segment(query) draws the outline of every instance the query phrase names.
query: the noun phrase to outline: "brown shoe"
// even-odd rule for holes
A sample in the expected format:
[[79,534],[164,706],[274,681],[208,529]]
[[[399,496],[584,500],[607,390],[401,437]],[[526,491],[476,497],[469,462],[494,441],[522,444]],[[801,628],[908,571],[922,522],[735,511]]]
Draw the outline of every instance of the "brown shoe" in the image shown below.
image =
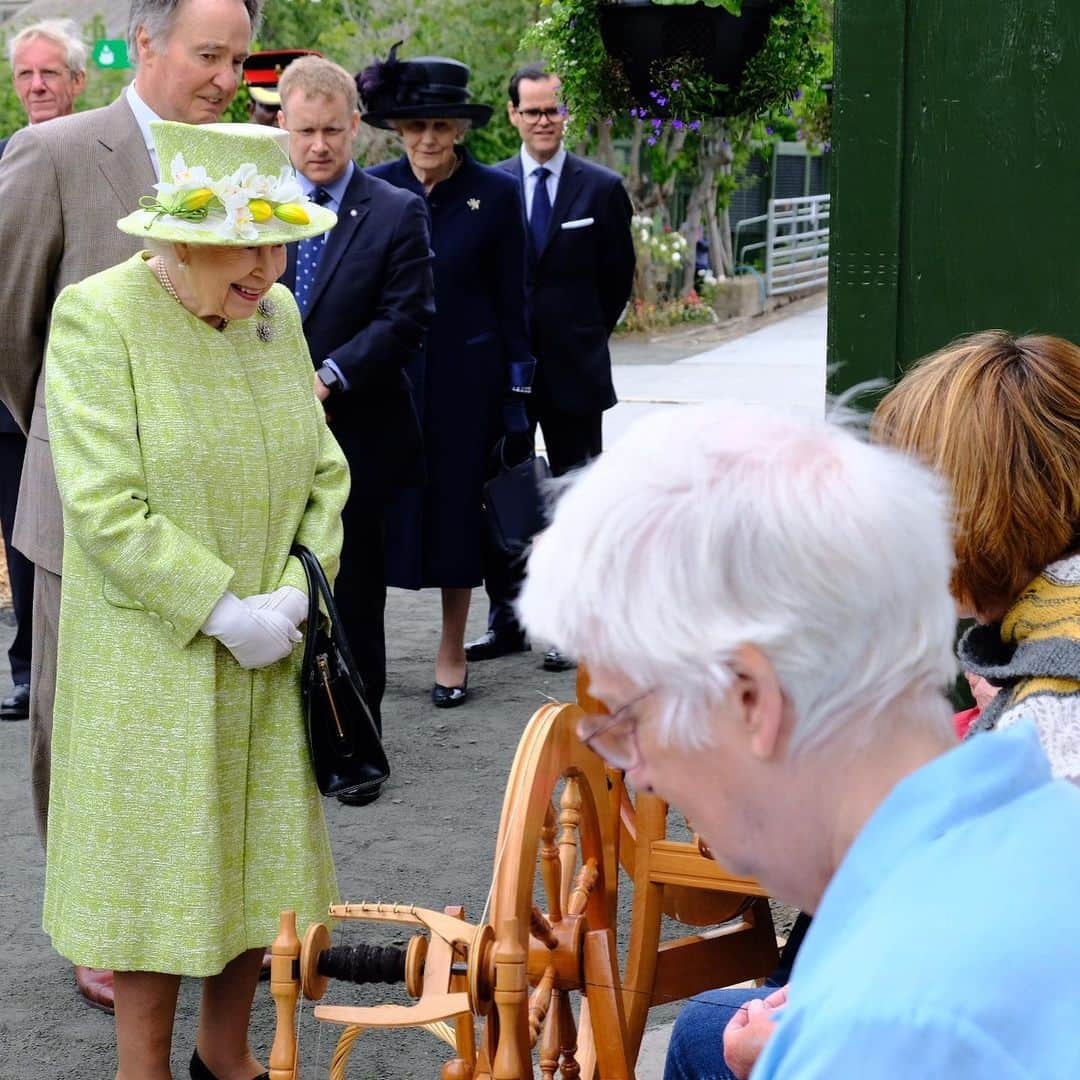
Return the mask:
[[74,969],[76,983],[83,1000],[90,1006],[110,1014],[114,1013],[113,971],[84,967],[76,965]]

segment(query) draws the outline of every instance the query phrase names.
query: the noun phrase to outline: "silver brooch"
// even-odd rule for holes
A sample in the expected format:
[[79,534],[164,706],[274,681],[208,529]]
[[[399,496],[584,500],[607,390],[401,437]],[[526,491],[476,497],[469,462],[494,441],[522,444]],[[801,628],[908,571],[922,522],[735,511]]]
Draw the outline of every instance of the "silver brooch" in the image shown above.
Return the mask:
[[[259,341],[265,343],[270,342],[274,337],[274,331],[272,325],[266,321],[258,321],[256,325],[256,335]],[[257,315],[261,320],[270,320],[275,314],[275,306],[269,298],[263,297],[260,301],[257,308]]]
[[479,210],[480,206],[480,200],[477,198],[471,198],[467,200],[467,205],[470,210],[475,211]]

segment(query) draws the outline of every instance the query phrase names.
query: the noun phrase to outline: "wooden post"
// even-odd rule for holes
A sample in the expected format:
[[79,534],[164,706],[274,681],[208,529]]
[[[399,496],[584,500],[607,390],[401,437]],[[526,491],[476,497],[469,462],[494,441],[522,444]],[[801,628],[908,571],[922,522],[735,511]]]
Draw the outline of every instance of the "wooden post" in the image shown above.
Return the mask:
[[296,919],[294,911],[285,911],[280,914],[279,931],[271,950],[271,975],[270,988],[276,1007],[276,1029],[270,1057],[269,1074],[270,1080],[295,1080],[298,1048],[295,1021],[296,1007],[300,990],[297,968],[300,951],[300,943],[296,930]]

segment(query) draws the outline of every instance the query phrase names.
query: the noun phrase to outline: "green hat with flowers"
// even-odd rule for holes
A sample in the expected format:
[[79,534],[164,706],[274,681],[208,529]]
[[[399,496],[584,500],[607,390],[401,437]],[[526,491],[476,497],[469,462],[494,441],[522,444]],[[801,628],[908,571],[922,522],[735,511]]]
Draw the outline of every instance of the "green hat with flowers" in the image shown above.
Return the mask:
[[162,178],[154,187],[157,194],[140,199],[140,209],[117,221],[118,227],[126,233],[160,241],[227,246],[257,246],[282,244],[320,235],[335,226],[335,213],[312,202],[301,188],[287,154],[288,133],[262,125],[225,123],[198,125],[161,121],[150,124]]

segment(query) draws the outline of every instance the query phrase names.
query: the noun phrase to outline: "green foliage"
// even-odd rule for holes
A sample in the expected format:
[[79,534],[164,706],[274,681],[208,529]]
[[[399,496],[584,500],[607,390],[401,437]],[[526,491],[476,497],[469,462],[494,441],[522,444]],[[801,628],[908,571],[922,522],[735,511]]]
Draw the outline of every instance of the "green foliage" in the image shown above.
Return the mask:
[[607,53],[600,35],[597,9],[602,0],[548,0],[549,13],[526,31],[521,43],[523,49],[542,55],[550,69],[558,73],[561,81],[561,99],[568,110],[567,129],[570,139],[583,137],[589,124],[617,117],[632,105],[630,91],[620,66]]
[[258,46],[262,48],[315,48],[354,74],[377,58],[384,58],[395,41],[404,41],[400,56],[447,55],[469,64],[471,100],[492,105],[495,111],[489,125],[470,131],[466,142],[481,161],[493,162],[515,153],[520,142],[506,115],[507,83],[514,69],[528,58],[517,54],[518,41],[535,15],[534,0],[376,0],[268,0]]
[[[580,137],[589,125],[610,120],[631,109],[657,132],[669,122],[676,126],[699,124],[704,117],[722,115],[733,129],[744,129],[758,118],[792,100],[799,88],[817,84],[826,62],[827,20],[825,6],[830,0],[786,0],[773,15],[763,48],[749,63],[738,91],[731,93],[708,76],[699,62],[681,56],[653,71],[655,89],[650,103],[633,102],[620,66],[608,56],[600,37],[598,9],[603,0],[547,0],[548,15],[525,33],[522,46],[539,50],[562,78],[562,98],[568,110],[573,134]],[[708,5],[721,6],[737,14],[742,5],[725,2]]]

